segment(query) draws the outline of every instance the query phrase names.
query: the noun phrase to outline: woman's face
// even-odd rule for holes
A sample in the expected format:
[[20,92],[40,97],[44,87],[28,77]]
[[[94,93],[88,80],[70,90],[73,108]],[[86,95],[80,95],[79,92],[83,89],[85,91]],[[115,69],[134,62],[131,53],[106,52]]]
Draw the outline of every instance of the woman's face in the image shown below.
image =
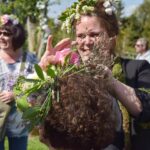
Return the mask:
[[89,60],[88,59],[89,57],[92,52],[94,44],[95,46],[97,42],[101,40],[103,34],[104,35],[105,33],[105,38],[108,37],[109,39],[107,32],[105,28],[101,26],[100,22],[98,18],[99,17],[93,16],[82,16],[80,21],[76,23],[76,38],[78,51],[83,61]]
[[1,29],[0,30],[0,49],[5,50],[13,50],[12,39],[12,35],[9,31]]
[[144,43],[140,40],[137,40],[136,44],[135,45],[136,53],[140,53],[141,54],[146,52],[147,51],[146,47],[146,43]]

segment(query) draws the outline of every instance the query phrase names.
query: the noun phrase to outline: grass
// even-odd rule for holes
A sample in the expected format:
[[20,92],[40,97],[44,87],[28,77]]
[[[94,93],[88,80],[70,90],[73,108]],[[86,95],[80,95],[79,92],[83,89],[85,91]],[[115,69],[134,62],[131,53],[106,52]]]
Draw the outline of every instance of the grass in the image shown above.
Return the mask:
[[[39,137],[37,136],[30,136],[28,142],[28,150],[49,150],[47,146],[44,145],[44,144],[39,141]],[[5,150],[8,150],[8,142],[6,139],[5,144]]]
[[48,147],[44,145],[44,144],[39,141],[39,137],[37,136],[31,136],[33,137],[29,137],[29,139],[28,150],[49,150]]

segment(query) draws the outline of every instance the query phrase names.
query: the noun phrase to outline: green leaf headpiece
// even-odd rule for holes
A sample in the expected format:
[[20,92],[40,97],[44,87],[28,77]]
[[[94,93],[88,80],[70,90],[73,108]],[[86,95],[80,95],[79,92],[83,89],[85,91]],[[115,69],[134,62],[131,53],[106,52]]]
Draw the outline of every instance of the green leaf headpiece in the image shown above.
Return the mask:
[[[67,31],[67,33],[70,33],[71,32],[71,28],[74,21],[74,20],[78,20],[80,18],[81,14],[85,14],[89,13],[94,12],[94,8],[96,5],[98,1],[99,0],[78,0],[78,1],[73,3],[71,7],[67,8],[64,12],[63,11],[59,18],[63,23],[62,24],[62,30],[66,29]],[[116,11],[117,3],[118,2],[120,1],[118,0],[105,0],[103,4],[104,9],[105,7],[105,12],[107,15],[111,15]]]

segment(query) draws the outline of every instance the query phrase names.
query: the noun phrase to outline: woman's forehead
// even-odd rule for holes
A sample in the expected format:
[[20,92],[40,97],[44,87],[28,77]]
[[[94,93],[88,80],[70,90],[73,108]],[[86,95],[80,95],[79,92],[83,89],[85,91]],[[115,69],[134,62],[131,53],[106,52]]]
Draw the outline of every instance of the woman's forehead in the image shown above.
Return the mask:
[[146,42],[142,40],[137,40],[136,44],[139,44],[146,45]]
[[99,21],[98,17],[94,16],[82,16],[80,20],[76,25],[76,32],[78,32],[82,30],[83,31],[93,31],[97,32],[102,30],[105,29],[101,26],[100,19]]

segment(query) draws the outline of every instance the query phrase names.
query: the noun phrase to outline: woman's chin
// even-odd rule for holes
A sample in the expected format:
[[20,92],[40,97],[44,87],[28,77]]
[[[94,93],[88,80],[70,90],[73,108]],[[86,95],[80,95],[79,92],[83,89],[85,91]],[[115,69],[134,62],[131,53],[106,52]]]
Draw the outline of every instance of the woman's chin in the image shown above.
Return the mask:
[[84,62],[88,60],[90,56],[90,54],[89,53],[85,53],[81,55],[80,53],[82,61]]
[[6,45],[2,45],[1,44],[0,49],[4,50],[8,50],[7,46]]

